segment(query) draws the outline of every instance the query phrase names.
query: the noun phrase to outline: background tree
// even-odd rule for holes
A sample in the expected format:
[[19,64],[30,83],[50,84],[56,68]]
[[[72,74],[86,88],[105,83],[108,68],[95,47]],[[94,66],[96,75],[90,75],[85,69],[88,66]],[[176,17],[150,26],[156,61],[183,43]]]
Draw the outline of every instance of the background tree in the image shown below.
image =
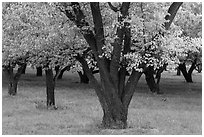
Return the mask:
[[[8,90],[9,95],[16,95],[18,82],[23,71],[26,65],[29,52],[28,53],[29,50],[25,48],[26,46],[26,42],[29,40],[25,37],[28,35],[28,29],[26,25],[25,25],[18,19],[19,15],[18,11],[15,9],[21,7],[16,3],[3,3],[2,6],[3,6],[2,13],[2,55],[2,63],[3,67],[7,73],[9,79]],[[15,67],[17,70],[16,75],[14,72]]]

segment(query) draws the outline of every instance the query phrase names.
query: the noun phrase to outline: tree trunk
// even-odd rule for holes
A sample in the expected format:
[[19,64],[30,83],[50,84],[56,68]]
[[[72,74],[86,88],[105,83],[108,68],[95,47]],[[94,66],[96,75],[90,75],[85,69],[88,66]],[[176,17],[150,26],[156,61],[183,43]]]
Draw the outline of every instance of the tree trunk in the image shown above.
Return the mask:
[[42,67],[36,67],[37,71],[36,76],[42,76]]
[[[154,73],[155,73],[153,69],[153,67],[148,67],[145,71],[145,73],[144,71],[146,81],[149,88],[152,93],[162,94],[164,93],[160,91],[160,89],[159,85],[161,77],[161,73],[165,70],[166,65],[164,65],[164,66],[160,68],[157,70],[156,71],[156,75],[154,78]],[[157,82],[156,80],[157,78]]]
[[181,71],[180,71],[179,67],[176,68],[177,72],[177,76],[180,76],[181,75]]
[[17,94],[17,83],[18,83],[14,78],[13,68],[12,67],[8,67],[7,70],[8,73],[7,73],[9,77],[8,92],[8,94],[13,96]]
[[19,67],[15,75],[13,72],[13,67],[9,66],[6,68],[9,79],[8,90],[8,94],[13,96],[17,94],[17,88],[18,82],[22,73],[24,66],[23,65]]
[[26,62],[23,66],[22,74],[25,74],[27,65]]
[[[116,106],[119,104],[113,104],[109,105],[109,108],[107,108],[103,109],[103,118],[102,123],[103,127],[107,128],[116,129],[125,129],[127,126],[127,119],[128,109],[121,109],[124,108],[120,106]],[[122,108],[120,109],[114,109],[116,108]]]
[[58,66],[55,66],[55,70],[56,74],[57,74],[60,68],[59,64]]
[[89,80],[84,70],[83,73],[80,71],[78,71],[78,72],[80,79],[80,83],[83,83],[88,84],[89,82]]
[[198,72],[199,73],[203,72],[202,71],[202,64],[201,63],[196,65],[197,69],[196,69]]
[[[186,82],[191,83],[193,82],[192,77],[192,72],[194,72],[189,70],[189,72],[187,72],[186,65],[185,63],[181,63],[183,64],[179,64],[179,68],[181,71],[186,81]],[[191,68],[192,68],[192,67],[191,66]]]
[[16,95],[17,93],[17,87],[18,81],[14,80],[15,79],[10,79],[9,81],[8,94],[12,96]]
[[154,75],[154,71],[152,67],[148,67],[145,71],[145,73],[144,71],[146,81],[149,88],[152,93],[153,93],[157,92],[156,83],[155,82]]
[[47,106],[48,108],[52,108],[55,107],[55,98],[54,94],[55,84],[55,80],[53,78],[53,73],[52,69],[47,69],[46,71],[45,69],[46,79],[46,87],[47,101]]

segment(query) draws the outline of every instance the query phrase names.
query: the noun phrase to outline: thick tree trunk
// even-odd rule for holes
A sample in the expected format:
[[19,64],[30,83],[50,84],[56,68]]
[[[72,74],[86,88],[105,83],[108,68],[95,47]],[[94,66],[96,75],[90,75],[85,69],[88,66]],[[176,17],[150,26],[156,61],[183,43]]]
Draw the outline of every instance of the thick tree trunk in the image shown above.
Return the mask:
[[103,109],[103,114],[104,112],[102,123],[103,127],[107,128],[116,129],[125,129],[127,126],[127,119],[128,109],[114,109],[117,108],[123,108],[120,106],[121,107],[115,105],[119,105],[117,104],[112,104],[108,107],[110,108]]
[[42,67],[36,67],[37,71],[36,76],[42,76]]
[[53,73],[52,69],[47,69],[46,71],[45,69],[46,79],[46,87],[47,101],[47,106],[48,108],[52,108],[55,107],[55,98],[54,94],[55,84],[55,80],[53,78]]

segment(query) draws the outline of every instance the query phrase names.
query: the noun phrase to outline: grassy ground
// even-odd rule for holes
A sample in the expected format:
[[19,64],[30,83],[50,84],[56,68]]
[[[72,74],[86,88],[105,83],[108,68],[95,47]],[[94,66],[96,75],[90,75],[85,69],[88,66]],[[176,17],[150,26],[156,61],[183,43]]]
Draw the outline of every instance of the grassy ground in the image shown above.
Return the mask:
[[13,97],[7,95],[7,80],[5,75],[3,73],[2,102],[2,134],[81,134],[138,134],[163,134],[167,135],[171,134],[202,134],[202,78],[201,74],[195,73],[193,76],[194,83],[186,84],[182,76],[176,76],[172,73],[165,72],[162,76],[161,85],[161,89],[166,94],[162,95],[155,95],[150,93],[144,79],[143,75],[139,82],[138,86],[132,100],[129,108],[128,121],[129,128],[120,130],[103,129],[99,127],[102,117],[102,111],[94,90],[89,85],[77,83],[79,80],[77,74],[73,74],[68,71],[63,79],[58,81],[56,86],[56,103],[59,109],[55,110],[49,110],[45,109],[45,104],[46,98],[44,77],[36,77],[32,70],[27,70],[27,74],[22,76],[19,84],[17,96]]

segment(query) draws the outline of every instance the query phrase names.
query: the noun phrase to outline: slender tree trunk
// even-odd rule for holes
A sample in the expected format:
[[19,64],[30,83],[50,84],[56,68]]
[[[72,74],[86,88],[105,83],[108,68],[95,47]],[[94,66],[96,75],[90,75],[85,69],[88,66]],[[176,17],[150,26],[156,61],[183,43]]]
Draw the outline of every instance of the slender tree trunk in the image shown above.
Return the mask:
[[46,71],[45,69],[46,79],[46,87],[47,101],[47,106],[48,108],[52,108],[55,107],[55,98],[54,94],[55,86],[55,80],[53,78],[53,73],[52,69],[47,69]]
[[177,72],[177,76],[180,76],[181,75],[181,71],[180,71],[179,67],[176,68]]
[[56,74],[57,74],[60,68],[59,64],[58,66],[55,66],[55,70]]
[[42,67],[36,67],[37,71],[36,76],[42,76]]

